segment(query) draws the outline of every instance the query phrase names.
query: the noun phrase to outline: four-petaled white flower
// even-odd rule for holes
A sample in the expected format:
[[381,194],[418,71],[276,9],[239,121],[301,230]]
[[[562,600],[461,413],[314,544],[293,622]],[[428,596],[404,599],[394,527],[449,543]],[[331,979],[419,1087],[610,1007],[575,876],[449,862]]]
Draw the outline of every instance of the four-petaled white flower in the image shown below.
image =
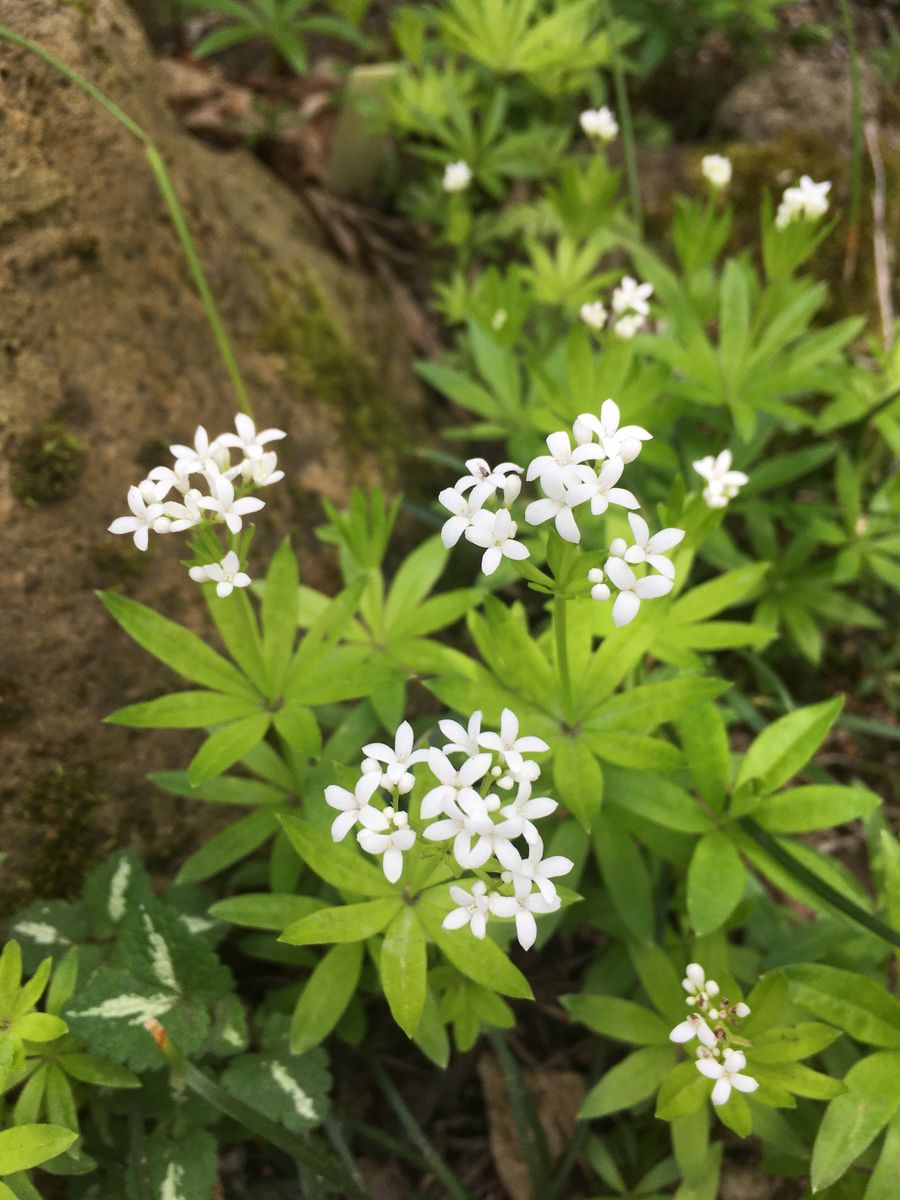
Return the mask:
[[216,594],[221,598],[227,597],[236,588],[247,588],[252,582],[251,577],[240,569],[240,559],[235,551],[228,551],[220,562],[190,567],[189,576],[196,582],[216,582]]
[[369,805],[380,784],[380,772],[363,773],[357,782],[352,793],[339,785],[329,785],[325,790],[326,804],[340,811],[332,824],[331,831],[332,840],[339,843],[360,819],[361,814]]
[[147,492],[152,498],[158,494],[155,490],[143,489],[139,486],[133,485],[128,489],[127,500],[132,515],[116,518],[107,529],[114,534],[132,534],[135,546],[142,551],[147,551],[150,532],[167,533],[170,528],[170,520],[165,514],[164,505],[155,499],[147,500]]
[[715,154],[707,154],[701,160],[701,168],[704,178],[717,190],[727,187],[732,177],[732,163],[726,156]]
[[515,800],[501,808],[501,814],[504,818],[503,827],[510,838],[524,837],[529,846],[534,846],[542,842],[534,822],[553,813],[559,805],[551,797],[532,797],[531,792],[531,781],[524,779],[519,782],[519,788]]
[[747,1065],[745,1055],[739,1050],[727,1049],[721,1062],[711,1057],[698,1058],[695,1064],[698,1070],[706,1077],[716,1081],[712,1091],[711,1100],[716,1107],[726,1103],[730,1096],[733,1088],[742,1093],[751,1093],[759,1087],[758,1081],[750,1076],[741,1073]]
[[224,475],[210,472],[207,476],[211,494],[200,501],[200,507],[217,513],[225,522],[229,530],[235,534],[241,531],[244,516],[262,509],[266,502],[251,496],[236,498],[234,484]]
[[608,399],[602,404],[599,418],[594,414],[587,413],[579,415],[574,426],[575,434],[581,444],[594,434],[597,438],[604,456],[610,459],[619,458],[626,465],[635,460],[641,452],[643,441],[652,440],[652,435],[643,427],[636,425],[620,426],[621,412],[615,401]]
[[647,523],[642,517],[635,513],[628,513],[628,519],[636,543],[628,548],[623,556],[626,563],[633,564],[645,563],[670,580],[675,578],[675,568],[671,561],[664,556],[666,551],[671,549],[682,541],[686,531],[672,527],[665,528],[651,537]]
[[465,533],[468,541],[484,549],[481,565],[484,575],[491,575],[499,566],[504,556],[512,560],[522,560],[529,557],[530,551],[516,539],[517,526],[507,509],[501,509],[493,513],[483,509],[475,515]]
[[193,445],[173,444],[169,448],[175,460],[174,472],[181,475],[201,473],[205,474],[210,467],[220,470],[227,466],[228,458],[227,450],[222,441],[221,437],[210,440],[206,430],[203,426],[198,426],[195,432]]
[[600,300],[594,302],[581,305],[579,312],[580,318],[584,324],[593,329],[598,330],[603,328],[607,320],[608,313],[606,307]]
[[234,418],[237,433],[224,433],[218,440],[221,445],[238,449],[246,459],[261,459],[266,452],[264,448],[269,442],[286,437],[286,432],[275,428],[257,431],[254,421],[245,413],[238,413]]
[[680,1044],[687,1043],[696,1037],[704,1046],[711,1049],[717,1047],[718,1041],[715,1034],[700,1013],[694,1012],[670,1031],[669,1038],[672,1042]]
[[558,431],[549,435],[545,440],[551,454],[536,456],[528,466],[526,478],[531,481],[540,475],[542,487],[547,490],[543,481],[545,477],[559,477],[568,485],[583,481],[583,466],[588,460],[602,458],[602,452],[587,439],[580,441],[573,447],[568,434],[564,431]]
[[640,283],[632,277],[624,276],[619,285],[614,291],[612,301],[613,312],[620,315],[629,312],[633,312],[645,317],[649,314],[649,306],[648,302],[654,291],[653,285],[649,283]]
[[447,756],[448,747],[444,751],[432,748],[427,751],[427,760],[432,773],[438,781],[438,785],[427,792],[421,801],[421,814],[424,819],[432,818],[448,810],[461,796],[479,798],[474,786],[487,774],[491,764],[491,754],[477,752],[469,757],[458,768]]
[[703,497],[708,507],[713,508],[725,507],[731,499],[736,497],[741,487],[748,482],[748,476],[742,472],[731,469],[732,455],[730,449],[725,449],[717,456],[707,456],[692,463],[694,470],[707,481],[707,485],[703,490]]
[[579,123],[584,133],[589,137],[598,139],[604,142],[610,142],[618,136],[619,126],[613,113],[607,105],[597,109],[588,109],[582,112],[579,117]]
[[457,907],[447,914],[442,923],[444,929],[455,930],[468,925],[476,938],[483,939],[485,936],[492,895],[487,892],[487,886],[484,881],[478,880],[472,884],[471,894],[458,885],[450,885],[450,894]]
[[165,513],[171,519],[171,532],[180,532],[198,525],[205,518],[199,502],[203,499],[200,489],[191,488],[183,495],[181,503],[174,501],[167,501],[164,506]]
[[526,896],[505,896],[495,895],[491,902],[491,912],[498,917],[515,917],[517,938],[523,949],[528,950],[533,946],[537,935],[537,927],[534,914],[544,914],[557,911],[561,905],[559,898],[547,900],[540,892],[536,891]]
[[775,222],[777,228],[783,229],[795,219],[816,220],[826,213],[829,205],[828,194],[832,186],[830,181],[815,183],[809,175],[803,175],[798,184],[785,190],[776,215]]
[[459,479],[454,486],[455,491],[463,493],[472,488],[469,500],[480,508],[499,488],[502,492],[504,506],[508,507],[518,496],[521,489],[521,467],[511,462],[503,462],[492,468],[483,458],[474,458],[465,461],[469,474]]
[[472,171],[466,162],[462,160],[447,164],[445,168],[442,185],[444,190],[449,193],[458,192],[467,189],[472,180]]
[[610,457],[603,465],[589,485],[592,489],[591,504],[591,512],[595,515],[602,515],[611,503],[629,509],[637,509],[640,503],[631,491],[615,486],[622,475],[626,464],[621,457]]
[[530,846],[528,858],[523,858],[512,842],[499,843],[496,850],[497,857],[502,866],[510,873],[515,894],[520,897],[527,896],[536,887],[545,900],[552,903],[558,896],[552,879],[568,873],[574,866],[573,860],[559,854],[542,859],[543,847],[540,842]]
[[357,834],[357,840],[364,850],[375,855],[381,855],[383,871],[389,882],[397,883],[403,871],[403,853],[409,850],[415,842],[417,833],[408,826],[408,814],[390,807],[380,810],[370,806],[362,809],[358,818],[364,827]]
[[245,481],[261,487],[274,485],[284,479],[284,471],[277,468],[277,457],[275,451],[270,451],[257,458],[247,458],[242,467],[242,474]]
[[442,544],[448,549],[453,548],[470,527],[476,515],[482,510],[480,501],[474,491],[467,497],[454,488],[447,487],[440,492],[438,498],[440,504],[453,515],[442,525],[441,534]]
[[383,764],[382,776],[389,786],[395,787],[404,782],[404,778],[412,765],[426,760],[429,753],[427,749],[414,750],[414,734],[409,721],[404,721],[399,726],[395,735],[395,742],[393,747],[381,742],[368,744],[363,747],[363,753],[369,758]]
[[480,735],[479,743],[483,748],[499,753],[504,762],[514,768],[522,765],[523,755],[543,752],[549,749],[548,744],[538,736],[527,735],[519,737],[519,718],[508,708],[504,708],[501,715],[501,728],[499,733],[489,731]]
[[613,325],[613,333],[622,340],[631,340],[646,326],[646,317],[636,313],[628,313],[618,318]]
[[449,739],[448,743],[442,748],[444,755],[457,752],[473,757],[479,754],[479,738],[481,734],[482,710],[475,710],[470,717],[468,723],[465,727],[455,720],[447,719],[439,721],[439,729],[444,736]]
[[562,472],[548,472],[541,476],[540,483],[546,497],[529,503],[525,511],[525,519],[528,524],[539,525],[552,519],[559,534],[566,541],[578,544],[581,534],[572,510],[590,498],[594,490],[589,482],[575,482],[568,486]]
[[610,557],[607,561],[605,569],[607,577],[619,591],[612,608],[612,618],[615,625],[621,627],[629,623],[637,615],[642,601],[660,597],[668,593],[673,588],[672,580],[660,575],[651,575],[638,579],[628,564],[622,558]]

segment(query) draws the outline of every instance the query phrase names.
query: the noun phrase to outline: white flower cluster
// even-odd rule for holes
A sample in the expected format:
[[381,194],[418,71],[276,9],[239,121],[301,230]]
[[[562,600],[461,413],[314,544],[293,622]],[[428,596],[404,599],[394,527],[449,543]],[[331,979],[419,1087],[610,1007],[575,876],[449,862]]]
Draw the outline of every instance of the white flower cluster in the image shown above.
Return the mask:
[[[651,283],[641,283],[629,276],[624,276],[612,296],[612,315],[610,325],[614,333],[623,340],[630,340],[645,327],[649,313],[649,301],[654,289]],[[602,301],[598,301],[582,304],[579,311],[580,319],[589,327],[599,331],[606,325],[609,313]]]
[[715,154],[710,154],[702,157],[701,162],[701,170],[704,177],[714,189],[720,190],[728,186],[732,177],[732,163],[726,156]]
[[[534,822],[556,811],[556,800],[531,795],[541,771],[538,763],[524,756],[549,749],[541,738],[519,735],[519,721],[511,710],[503,709],[500,732],[481,731],[482,711],[474,712],[465,726],[454,720],[440,720],[439,729],[447,740],[441,748],[414,748],[413,730],[407,721],[398,727],[393,746],[378,742],[364,746],[361,773],[353,792],[333,784],[325,789],[326,802],[340,813],[332,823],[332,839],[340,842],[358,823],[357,841],[366,852],[382,857],[383,872],[390,882],[398,882],[403,872],[403,854],[412,848],[419,833],[428,842],[447,844],[447,854],[461,869],[475,873],[469,891],[456,884],[449,889],[456,906],[443,921],[448,930],[468,925],[475,937],[484,938],[489,916],[515,918],[518,940],[528,950],[536,938],[535,914],[554,912],[561,903],[552,879],[570,872],[574,863],[563,856],[543,857],[543,841]],[[416,785],[415,767],[427,768],[429,786],[418,807],[417,829],[411,824],[410,813],[399,806]],[[493,788],[515,794],[505,803]],[[511,889],[511,895],[488,887],[494,883]]]
[[590,138],[599,140],[606,143],[613,141],[618,136],[619,126],[614,114],[608,106],[603,106],[599,109],[587,109],[580,114],[579,121],[582,131]]
[[444,191],[451,193],[459,192],[468,188],[472,180],[472,172],[466,161],[461,160],[448,164],[445,168],[442,184]]
[[[192,529],[205,520],[222,521],[232,535],[241,532],[244,517],[263,509],[265,502],[247,493],[254,488],[270,486],[285,477],[277,467],[276,453],[266,447],[287,434],[275,428],[258,431],[251,417],[241,412],[235,416],[235,433],[226,432],[211,440],[202,425],[195,432],[193,445],[172,444],[173,465],[154,467],[143,481],[128,488],[130,515],[116,518],[108,528],[114,534],[131,534],[138,550],[147,551],[150,533],[164,534]],[[195,581],[216,581],[219,596],[227,596],[234,587],[245,587],[252,581],[240,569],[236,553],[228,552],[220,562],[192,568],[190,574]],[[179,499],[167,499],[174,490]]]
[[717,456],[708,456],[696,461],[692,465],[694,470],[707,481],[707,485],[703,490],[703,498],[709,508],[723,508],[737,495],[741,487],[749,481],[748,476],[742,472],[731,469],[732,455],[730,449],[725,449]]
[[776,214],[775,222],[777,229],[783,229],[794,220],[817,220],[826,213],[829,205],[828,194],[832,186],[830,181],[815,183],[809,175],[802,175],[799,185],[786,188]]
[[[603,515],[611,504],[632,510],[641,506],[632,492],[618,485],[626,466],[639,456],[643,442],[653,437],[646,429],[636,425],[621,425],[620,407],[610,398],[602,404],[600,414],[581,414],[573,424],[571,435],[564,430],[551,433],[546,440],[549,453],[535,457],[527,467],[526,480],[538,480],[543,497],[527,504],[524,521],[535,527],[552,520],[560,537],[576,545],[582,539],[574,509],[589,502],[592,515]],[[465,463],[470,473],[439,494],[439,501],[452,515],[442,526],[442,542],[449,549],[463,537],[485,549],[481,567],[486,575],[495,572],[503,557],[520,560],[529,556],[529,549],[515,540],[517,529],[509,508],[521,493],[521,467],[508,461],[492,469],[484,459],[472,459]],[[628,513],[634,542],[630,547],[623,538],[613,539],[605,573],[620,592],[612,609],[616,625],[625,625],[638,613],[641,600],[662,596],[671,590],[675,574],[673,564],[663,556],[683,539],[684,531],[668,527],[651,536],[647,523],[641,517]],[[593,599],[608,600],[611,594],[602,570],[589,571]],[[631,567],[643,563],[656,573],[639,579]],[[483,507],[500,492],[503,506],[493,512]]]
[[687,1018],[672,1029],[669,1036],[671,1041],[682,1044],[698,1039],[696,1067],[705,1076],[715,1081],[711,1096],[712,1103],[717,1106],[726,1103],[733,1089],[749,1094],[758,1088],[758,1081],[742,1072],[747,1064],[743,1052],[729,1045],[729,1038],[737,1030],[738,1022],[750,1014],[750,1008],[743,1002],[732,1004],[720,994],[719,984],[713,979],[707,980],[702,965],[692,962],[687,967],[682,985],[687,993],[686,1003],[695,1010]]

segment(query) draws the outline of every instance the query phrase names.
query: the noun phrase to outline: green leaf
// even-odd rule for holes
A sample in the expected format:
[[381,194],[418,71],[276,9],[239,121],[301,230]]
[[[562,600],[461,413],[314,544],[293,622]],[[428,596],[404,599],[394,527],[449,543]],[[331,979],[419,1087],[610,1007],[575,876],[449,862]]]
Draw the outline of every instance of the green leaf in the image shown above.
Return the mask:
[[427,956],[424,932],[413,907],[405,905],[392,921],[386,932],[379,960],[379,968],[385,996],[395,1020],[409,1037],[413,1036],[420,1022],[425,1001],[426,989]]
[[769,831],[775,833],[792,833],[833,827],[870,814],[881,804],[878,796],[864,788],[826,785],[810,785],[793,788],[768,797],[754,809],[754,818]]
[[255,806],[281,804],[289,798],[287,791],[260,780],[244,776],[220,776],[196,787],[191,785],[187,772],[181,771],[152,772],[147,778],[162,790],[172,794],[221,804]]
[[214,918],[246,927],[278,931],[325,906],[325,902],[312,897],[271,893],[248,893],[224,899],[210,906],[209,913]]
[[24,1124],[14,1128],[0,1131],[0,1175],[9,1175],[35,1167],[54,1158],[69,1148],[76,1140],[77,1134],[71,1130],[50,1124]]
[[695,1061],[679,1062],[663,1081],[658,1093],[655,1114],[661,1120],[672,1121],[696,1112],[707,1100],[709,1093],[708,1081],[697,1071]]
[[228,825],[209,838],[201,847],[185,861],[176,877],[177,884],[201,882],[226,869],[251,854],[273,835],[278,827],[278,814],[268,807],[263,807]]
[[771,1029],[753,1039],[753,1063],[770,1063],[777,1064],[798,1060],[819,1053],[840,1036],[839,1031],[828,1025],[816,1022],[802,1022],[792,1026]]
[[629,946],[630,957],[644,989],[656,1008],[669,1020],[682,1020],[684,1013],[684,992],[678,975],[664,949],[651,942],[643,944],[633,944]]
[[579,1110],[579,1119],[590,1119],[604,1116],[633,1106],[648,1098],[655,1092],[674,1064],[676,1057],[674,1048],[666,1046],[648,1046],[634,1052],[606,1072],[589,1092]]
[[125,597],[118,593],[110,591],[98,594],[100,599],[112,616],[136,642],[183,677],[213,689],[239,695],[256,697],[257,693],[250,682],[231,664],[190,631],[160,615],[150,608]]
[[678,731],[694,784],[701,795],[714,810],[721,811],[727,791],[730,769],[730,753],[726,727],[720,709],[712,702],[693,707],[689,714],[678,721]]
[[727,920],[741,899],[745,884],[745,868],[731,839],[724,832],[714,831],[704,835],[695,846],[688,870],[687,885],[687,906],[689,918],[697,935],[702,937],[716,930]]
[[405,559],[396,572],[386,601],[384,617],[386,629],[391,630],[411,612],[417,609],[432,589],[445,567],[449,554],[443,545],[439,535],[424,541]]
[[222,1085],[244,1102],[295,1131],[310,1129],[321,1122],[327,1112],[327,1097],[330,1080],[325,1052],[320,1048],[316,1048],[299,1057],[282,1054],[264,1056],[251,1054],[241,1056],[231,1062],[222,1077]]
[[213,584],[207,584],[204,588],[208,609],[229,654],[261,693],[271,699],[273,695],[263,656],[262,644],[255,614],[248,596],[243,590],[235,589],[229,596],[222,598],[217,595]]
[[654,1012],[634,1002],[613,996],[593,994],[561,996],[561,1002],[573,1017],[594,1031],[617,1040],[642,1045],[668,1045],[669,1026]]
[[426,993],[421,1019],[414,1035],[414,1042],[430,1060],[443,1070],[448,1065],[450,1054],[450,1044],[445,1024],[442,1018],[440,1008],[430,988]]
[[140,1079],[132,1072],[118,1064],[83,1052],[70,1052],[59,1055],[58,1062],[68,1075],[77,1080],[100,1087],[123,1088],[138,1088],[142,1086]]
[[606,771],[606,797],[609,803],[665,828],[685,833],[707,833],[711,827],[711,822],[698,803],[686,790],[663,776],[648,773],[609,767]]
[[591,723],[600,722],[618,727],[648,731],[683,714],[687,710],[719,695],[731,686],[728,682],[713,678],[687,676],[665,682],[641,685],[614,696],[605,701],[591,713]]
[[288,746],[301,752],[309,757],[318,758],[322,750],[322,737],[318,722],[311,709],[295,705],[288,705],[275,713],[273,720],[276,730]]
[[450,963],[468,978],[493,991],[516,998],[533,999],[533,993],[527,980],[509,958],[490,937],[480,940],[474,937],[468,929],[456,930],[444,930],[440,923],[452,904],[442,885],[440,889],[424,894],[418,902],[419,915],[428,932]]
[[124,707],[115,711],[105,718],[107,723],[142,728],[202,728],[233,721],[260,711],[261,699],[206,691],[187,691],[168,695],[150,701]]
[[564,737],[553,744],[553,775],[559,800],[570,809],[583,827],[589,831],[600,810],[603,798],[603,774],[597,761],[584,741]]
[[232,765],[240,760],[262,741],[269,727],[271,718],[269,713],[261,713],[244,718],[220,729],[210,735],[197,752],[188,767],[188,774],[191,783],[196,786],[222,774]]
[[67,1026],[64,1020],[46,1013],[30,1012],[16,1020],[12,1026],[16,1035],[24,1040],[32,1042],[47,1042],[55,1040],[68,1032]]
[[828,1187],[839,1179],[896,1114],[900,1103],[900,1053],[881,1052],[860,1061],[853,1066],[845,1078],[848,1091],[832,1100],[827,1108],[814,1143],[811,1166],[811,1184],[814,1192]]
[[291,1054],[303,1054],[323,1041],[339,1022],[355,993],[362,966],[363,956],[363,942],[350,942],[333,945],[317,964],[299,997],[292,1018],[290,1033]]
[[889,1125],[878,1161],[875,1166],[864,1194],[863,1200],[896,1200],[897,1181],[900,1177],[900,1120],[894,1119]]
[[759,780],[764,793],[771,793],[795,776],[814,754],[839,714],[843,705],[843,697],[839,696],[827,701],[795,710],[771,724],[753,742],[743,759],[735,784],[735,791],[749,780]]
[[794,1002],[821,1019],[836,1025],[857,1040],[871,1045],[893,1049],[900,1049],[900,1002],[880,985],[857,973],[826,965],[802,964],[786,968],[785,972]]
[[382,931],[401,907],[402,901],[398,896],[321,909],[293,923],[286,928],[278,940],[293,945],[304,945],[351,942],[365,939]]
[[151,1136],[142,1141],[142,1151],[146,1159],[146,1170],[153,1200],[208,1200],[218,1177],[216,1143],[206,1130],[188,1127],[180,1129],[178,1137],[173,1137],[164,1124],[159,1123]]
[[652,891],[646,866],[634,839],[618,820],[614,809],[608,809],[599,816],[593,832],[592,841],[601,872],[615,910],[629,932],[640,941],[652,940],[655,920]]
[[285,538],[273,557],[266,579],[261,608],[264,660],[273,695],[280,695],[290,663],[297,634],[297,603],[299,584],[298,565],[289,538]]
[[329,834],[318,829],[293,814],[280,816],[281,824],[290,841],[304,862],[326,882],[344,892],[371,897],[396,896],[397,888],[388,882],[381,871],[364,858],[360,853],[333,842]]

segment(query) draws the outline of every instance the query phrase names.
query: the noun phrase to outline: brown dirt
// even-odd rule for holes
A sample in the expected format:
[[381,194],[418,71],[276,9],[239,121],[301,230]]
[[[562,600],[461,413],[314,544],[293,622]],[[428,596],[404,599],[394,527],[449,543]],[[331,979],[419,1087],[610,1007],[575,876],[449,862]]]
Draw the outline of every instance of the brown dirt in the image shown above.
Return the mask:
[[[192,849],[211,815],[197,805],[158,795],[143,782],[147,770],[185,764],[196,736],[132,732],[99,723],[115,707],[171,689],[174,679],[113,626],[92,590],[114,585],[207,636],[211,626],[195,586],[178,563],[181,539],[156,539],[147,556],[104,530],[124,510],[127,486],[164,458],[167,443],[189,440],[197,422],[216,432],[229,427],[236,405],[172,229],[138,143],[81,92],[35,58],[4,44],[0,46],[0,538],[0,729],[4,847],[0,903],[17,906],[32,893],[65,894],[77,889],[83,872],[114,843],[134,846],[158,869],[172,868]],[[121,0],[95,0],[75,6],[52,0],[6,0],[3,20],[91,78],[149,132],[164,153],[263,423],[285,427],[285,482],[268,493],[251,559],[261,573],[271,546],[291,532],[307,582],[327,584],[335,568],[313,538],[320,494],[341,501],[352,483],[397,478],[399,460],[392,436],[403,422],[406,445],[415,444],[425,418],[408,351],[379,287],[331,257],[299,200],[242,150],[216,154],[180,132],[164,104],[157,70],[138,25]],[[50,868],[60,845],[67,847],[66,870]]]

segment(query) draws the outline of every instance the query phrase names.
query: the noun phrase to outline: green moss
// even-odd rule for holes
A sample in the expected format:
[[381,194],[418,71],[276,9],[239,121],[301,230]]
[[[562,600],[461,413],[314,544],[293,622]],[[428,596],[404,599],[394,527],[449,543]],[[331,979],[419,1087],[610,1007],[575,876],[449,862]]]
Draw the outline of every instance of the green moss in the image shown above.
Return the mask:
[[264,348],[281,354],[286,361],[285,374],[296,386],[331,407],[338,416],[350,454],[368,451],[376,453],[387,481],[397,476],[403,443],[409,443],[409,432],[384,384],[384,374],[377,362],[370,359],[351,344],[321,287],[309,275],[301,274],[291,279],[289,288],[283,285],[270,286],[272,304],[262,341]]
[[13,726],[28,710],[26,694],[20,683],[12,676],[0,675],[0,729]]
[[60,501],[72,495],[85,466],[85,451],[79,440],[57,423],[50,422],[23,437],[11,453],[11,489],[18,500],[29,505],[47,504]]
[[89,765],[69,769],[59,767],[36,778],[28,790],[12,798],[6,805],[6,813],[11,829],[20,826],[30,831],[16,849],[20,871],[4,882],[2,903],[6,911],[14,911],[39,898],[70,898],[79,895],[84,878],[103,851],[92,823],[92,814],[98,803],[95,772]]

